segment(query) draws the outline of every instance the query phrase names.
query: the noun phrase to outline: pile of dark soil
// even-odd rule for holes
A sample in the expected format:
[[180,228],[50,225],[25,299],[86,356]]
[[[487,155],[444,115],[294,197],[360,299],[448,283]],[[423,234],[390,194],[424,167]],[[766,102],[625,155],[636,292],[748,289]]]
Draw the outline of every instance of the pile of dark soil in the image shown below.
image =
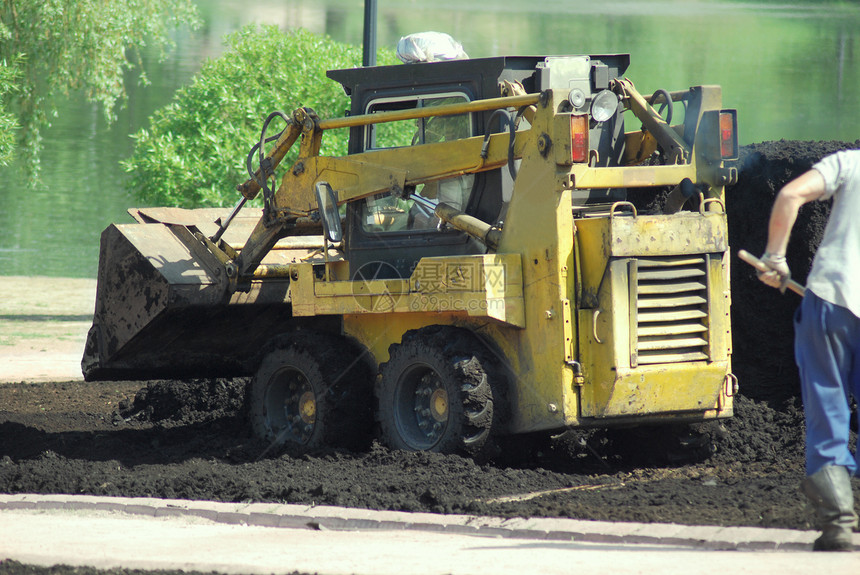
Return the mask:
[[[142,386],[133,382],[0,385],[0,493],[61,493],[340,505],[374,509],[516,516],[553,516],[607,520],[810,529],[811,517],[797,488],[803,476],[804,426],[792,353],[790,317],[799,300],[791,294],[782,295],[760,284],[747,264],[733,259],[734,370],[742,383],[733,419],[701,425],[680,435],[678,429],[571,431],[546,441],[526,441],[506,447],[495,460],[480,462],[459,456],[391,451],[375,443],[363,451],[323,450],[301,456],[273,449],[251,435],[244,411],[246,380],[162,381]],[[777,189],[829,152],[853,146],[844,143],[774,142],[744,147],[739,182],[727,192],[732,248],[762,252],[770,206]],[[804,207],[796,227],[789,260],[797,278],[803,281],[828,214],[826,203]]]
[[[860,148],[860,140],[853,143],[830,141],[823,142],[793,141],[768,142],[746,146],[741,149],[738,183],[727,190],[727,208],[732,256],[731,266],[733,353],[733,368],[740,381],[743,393],[752,398],[783,400],[799,394],[799,380],[793,353],[793,314],[800,301],[798,296],[790,292],[781,294],[758,281],[752,268],[737,258],[737,250],[744,249],[756,255],[763,254],[766,243],[769,213],[775,196],[783,185],[811,168],[813,164],[825,156],[840,150]],[[802,206],[793,230],[787,253],[787,260],[794,279],[803,284],[811,267],[813,256],[821,240],[830,210],[830,202],[814,202]]]

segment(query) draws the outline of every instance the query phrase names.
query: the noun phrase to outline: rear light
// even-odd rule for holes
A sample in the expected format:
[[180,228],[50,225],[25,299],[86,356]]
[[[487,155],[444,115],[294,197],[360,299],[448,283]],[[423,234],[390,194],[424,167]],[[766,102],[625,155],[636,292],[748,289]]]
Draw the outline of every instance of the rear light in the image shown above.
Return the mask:
[[736,110],[721,110],[719,115],[720,143],[721,158],[724,160],[733,160],[738,158],[737,115],[736,117]]
[[589,119],[588,115],[571,115],[571,161],[577,163],[583,163],[588,161],[589,155]]

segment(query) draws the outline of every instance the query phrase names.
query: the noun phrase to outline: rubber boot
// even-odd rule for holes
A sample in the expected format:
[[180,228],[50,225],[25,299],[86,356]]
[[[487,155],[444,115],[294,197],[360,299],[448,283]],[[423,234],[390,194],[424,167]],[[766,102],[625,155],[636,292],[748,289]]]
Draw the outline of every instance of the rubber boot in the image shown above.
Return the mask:
[[814,543],[813,551],[853,551],[852,530],[857,524],[858,518],[853,507],[853,496],[848,468],[841,466],[826,466],[804,480],[801,485],[802,490],[812,503],[822,525],[823,533]]

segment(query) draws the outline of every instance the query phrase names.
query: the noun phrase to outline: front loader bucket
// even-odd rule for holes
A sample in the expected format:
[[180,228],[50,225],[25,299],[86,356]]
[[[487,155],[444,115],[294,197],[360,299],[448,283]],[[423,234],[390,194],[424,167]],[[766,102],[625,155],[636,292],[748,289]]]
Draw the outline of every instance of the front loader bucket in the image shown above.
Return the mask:
[[93,325],[89,332],[81,368],[86,380],[131,380],[192,377],[222,377],[248,375],[252,369],[252,361],[271,336],[297,328],[289,302],[289,279],[271,279],[247,294],[229,294],[227,278],[223,266],[193,234],[195,227],[177,224],[145,223],[110,226],[102,233],[96,302]]
[[114,379],[117,371],[123,372],[125,378],[135,379],[138,371],[142,375],[161,372],[173,365],[181,373],[184,367],[204,359],[190,357],[184,337],[190,324],[205,309],[219,308],[226,291],[217,269],[191,251],[182,237],[189,230],[180,226],[130,224],[109,226],[102,234],[96,303],[93,325],[88,335],[82,366],[85,379]]

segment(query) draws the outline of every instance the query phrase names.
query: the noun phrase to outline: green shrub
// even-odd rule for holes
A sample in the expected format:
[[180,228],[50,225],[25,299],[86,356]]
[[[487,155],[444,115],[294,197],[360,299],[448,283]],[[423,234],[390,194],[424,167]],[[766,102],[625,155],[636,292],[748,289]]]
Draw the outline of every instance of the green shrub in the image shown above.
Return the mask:
[[[348,100],[339,84],[324,75],[328,69],[356,67],[361,64],[361,49],[301,29],[285,33],[273,26],[259,28],[251,25],[227,37],[228,50],[219,58],[207,62],[189,85],[177,91],[172,102],[152,115],[150,127],[133,135],[136,141],[133,155],[122,164],[131,175],[129,186],[131,192],[150,205],[170,205],[188,207],[233,205],[239,198],[234,186],[247,178],[246,157],[252,145],[259,140],[263,122],[272,111],[280,110],[288,115],[301,105],[313,108],[321,118],[341,117],[348,106]],[[348,133],[345,129],[325,133],[321,154],[345,155]],[[280,119],[273,119],[266,136],[276,135],[285,125]],[[282,168],[291,165],[298,151],[297,143],[282,164]],[[394,53],[379,54],[380,62],[394,63]]]

